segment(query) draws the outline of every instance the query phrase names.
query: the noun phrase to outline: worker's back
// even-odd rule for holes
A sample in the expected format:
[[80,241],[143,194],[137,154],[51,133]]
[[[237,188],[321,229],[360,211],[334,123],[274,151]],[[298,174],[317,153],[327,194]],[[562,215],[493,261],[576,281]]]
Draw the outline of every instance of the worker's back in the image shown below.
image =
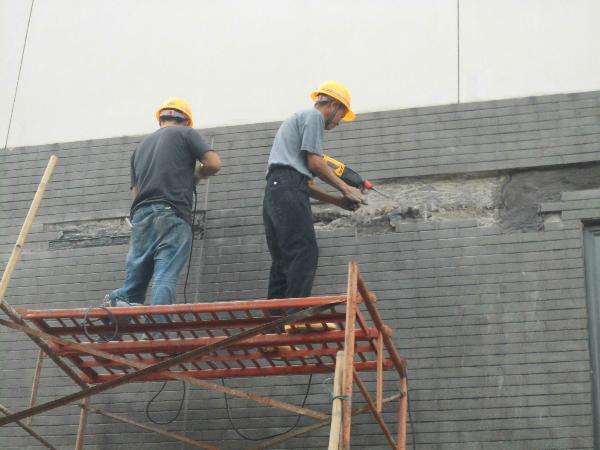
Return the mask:
[[196,130],[189,127],[179,125],[162,127],[143,140],[131,157],[131,185],[138,188],[139,193],[132,205],[132,213],[141,205],[151,203],[164,202],[169,204],[175,208],[179,215],[187,221],[191,223],[191,211],[193,198],[195,161],[201,159],[209,148]]

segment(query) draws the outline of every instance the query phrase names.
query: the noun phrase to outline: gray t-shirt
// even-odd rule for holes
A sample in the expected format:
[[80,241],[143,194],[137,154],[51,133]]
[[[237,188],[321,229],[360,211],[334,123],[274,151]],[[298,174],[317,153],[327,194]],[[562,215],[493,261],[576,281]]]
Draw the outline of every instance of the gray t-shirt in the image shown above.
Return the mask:
[[274,164],[290,166],[312,179],[313,175],[308,168],[307,163],[306,152],[323,155],[323,145],[324,119],[322,114],[315,108],[299,111],[283,122],[278,131],[272,146],[268,161],[268,167]]
[[194,172],[196,160],[201,160],[206,152],[211,150],[197,131],[192,128],[184,126],[167,126],[159,129],[144,139],[131,156],[131,187],[136,186],[140,192],[134,200],[131,209],[132,216],[137,208],[145,204],[161,202],[167,203],[174,207],[178,215],[191,223],[191,214],[194,186]]

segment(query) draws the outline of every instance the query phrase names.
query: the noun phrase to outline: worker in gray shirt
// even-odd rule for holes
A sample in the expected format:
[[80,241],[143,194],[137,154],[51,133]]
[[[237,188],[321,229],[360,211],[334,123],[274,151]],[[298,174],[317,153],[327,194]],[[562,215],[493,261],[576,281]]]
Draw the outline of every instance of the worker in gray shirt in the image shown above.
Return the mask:
[[[356,117],[350,108],[351,97],[348,89],[339,82],[327,81],[311,94],[315,107],[298,112],[283,122],[276,135],[268,160],[267,182],[263,203],[263,219],[267,242],[272,260],[268,289],[268,298],[293,298],[310,296],[318,260],[318,250],[309,197],[352,211],[356,210],[364,200],[360,189],[349,186],[336,176],[323,158],[323,132],[337,127],[341,120],[350,121]],[[315,176],[339,191],[341,196],[331,195],[315,186],[313,179]],[[278,315],[284,311],[272,310],[271,314]]]

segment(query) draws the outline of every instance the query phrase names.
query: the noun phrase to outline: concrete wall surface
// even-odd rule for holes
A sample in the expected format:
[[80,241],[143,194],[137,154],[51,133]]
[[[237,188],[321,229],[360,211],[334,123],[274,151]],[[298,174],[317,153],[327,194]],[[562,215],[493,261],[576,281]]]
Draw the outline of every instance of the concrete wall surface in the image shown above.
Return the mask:
[[[347,162],[395,199],[390,201],[369,193],[369,206],[349,216],[316,204],[314,208],[320,251],[315,294],[344,292],[348,260],[357,260],[369,286],[378,295],[380,312],[395,331],[395,343],[409,362],[410,400],[418,449],[593,449],[592,410],[581,220],[600,218],[600,91],[589,92],[369,113],[325,135],[329,153]],[[0,254],[5,265],[49,154],[58,153],[60,161],[6,296],[11,305],[35,308],[84,307],[99,304],[105,293],[122,283],[128,233],[119,224],[129,211],[128,158],[142,136],[128,137],[19,148],[0,155]],[[278,123],[274,122],[200,130],[223,156],[223,171],[198,190],[205,233],[195,241],[187,293],[193,302],[265,297],[270,260],[263,233],[261,207],[266,160]],[[168,428],[235,450],[246,445],[230,428],[223,396],[193,388],[183,415]],[[37,350],[24,336],[0,328],[0,402],[14,410],[26,407]],[[93,414],[88,425],[87,449],[123,449],[142,444],[147,449],[180,448],[170,440]],[[293,424],[295,418],[239,399],[230,402],[236,425],[255,438],[280,431]],[[94,397],[94,404],[144,422],[145,405],[158,389],[159,383],[137,383]],[[59,448],[73,447],[80,408],[73,404],[36,417],[33,426]],[[251,387],[260,393],[300,404],[306,390],[306,377],[228,380],[229,386]],[[387,447],[372,417],[364,415],[355,419],[353,448],[383,449]],[[39,402],[74,390],[71,382],[48,362],[43,374]],[[171,382],[152,408],[155,419],[164,420],[176,413],[181,393],[180,384]],[[1,449],[41,448],[17,426],[0,427]],[[329,410],[328,386],[322,377],[314,377],[306,405]],[[325,448],[327,430],[323,429],[280,448]],[[385,409],[386,420],[393,420],[394,409]],[[395,385],[386,383],[386,395]]]

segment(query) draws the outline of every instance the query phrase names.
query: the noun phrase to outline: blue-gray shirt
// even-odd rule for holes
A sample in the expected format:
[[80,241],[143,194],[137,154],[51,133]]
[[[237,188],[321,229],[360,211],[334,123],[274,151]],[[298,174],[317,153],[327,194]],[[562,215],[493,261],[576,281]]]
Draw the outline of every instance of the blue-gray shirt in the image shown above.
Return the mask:
[[322,146],[324,126],[324,119],[322,114],[316,109],[312,108],[298,112],[283,122],[278,131],[272,146],[268,161],[268,166],[275,164],[290,166],[312,179],[313,175],[308,168],[306,152],[323,155],[323,146]]

